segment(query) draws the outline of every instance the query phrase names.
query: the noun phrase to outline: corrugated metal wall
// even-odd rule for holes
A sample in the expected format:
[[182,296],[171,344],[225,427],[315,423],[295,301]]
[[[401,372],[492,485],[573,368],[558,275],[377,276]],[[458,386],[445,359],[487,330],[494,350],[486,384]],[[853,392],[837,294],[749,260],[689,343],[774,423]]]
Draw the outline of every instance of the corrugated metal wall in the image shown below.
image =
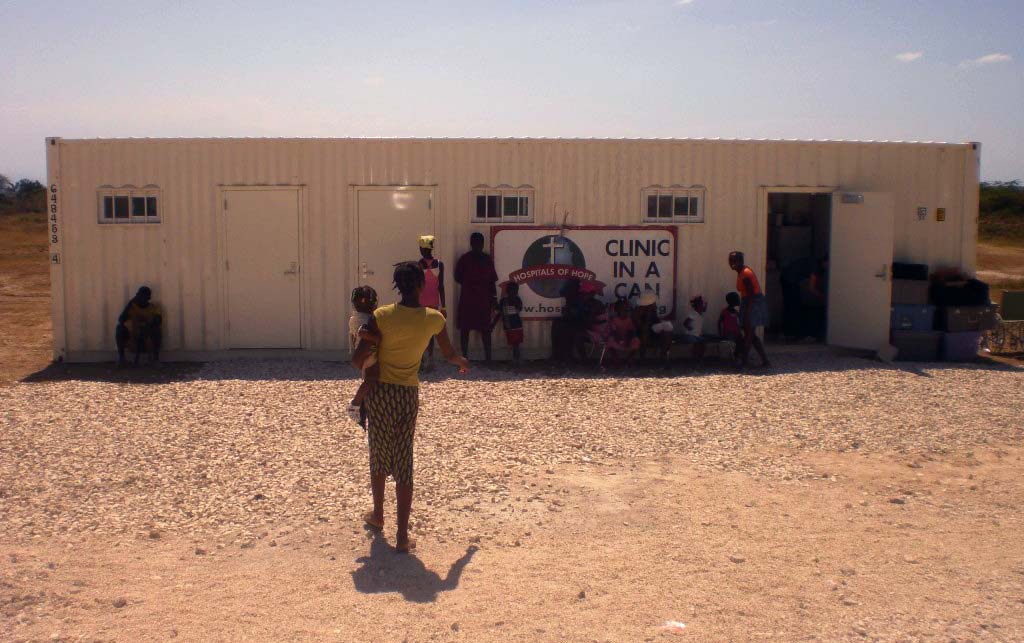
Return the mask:
[[[735,283],[724,258],[733,248],[746,251],[750,265],[763,267],[766,253],[766,213],[762,211],[762,186],[836,186],[849,190],[893,192],[896,204],[896,258],[938,265],[957,265],[973,272],[977,192],[977,153],[970,144],[677,140],[425,139],[198,139],[58,140],[63,237],[64,307],[68,353],[113,349],[112,331],[118,312],[140,283],[150,284],[165,307],[167,350],[213,351],[225,348],[220,185],[303,185],[303,271],[308,299],[303,324],[306,348],[322,351],[347,347],[348,292],[355,284],[353,185],[437,185],[438,256],[451,266],[468,245],[469,232],[488,228],[470,223],[470,189],[479,184],[535,186],[535,224],[560,223],[564,209],[570,212],[569,224],[632,225],[642,222],[641,189],[651,185],[705,185],[707,190],[706,223],[679,226],[677,299],[682,307],[692,293],[701,292],[716,306]],[[151,185],[161,188],[162,222],[150,225],[98,225],[97,188]],[[543,346],[548,324],[531,322],[527,342]],[[928,221],[917,221],[918,206],[929,207]],[[946,207],[946,222],[935,221],[935,207]],[[414,240],[410,240],[410,257],[415,257]]]

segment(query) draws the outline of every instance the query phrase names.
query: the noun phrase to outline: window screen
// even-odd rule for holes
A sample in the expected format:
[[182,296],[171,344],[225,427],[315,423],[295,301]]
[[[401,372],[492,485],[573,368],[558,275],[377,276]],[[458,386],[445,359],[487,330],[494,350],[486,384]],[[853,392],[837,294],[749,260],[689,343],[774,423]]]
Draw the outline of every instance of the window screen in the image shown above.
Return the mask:
[[149,187],[145,188],[100,188],[98,196],[98,211],[97,216],[99,223],[114,224],[156,223],[160,221],[158,208],[159,194],[156,188]]
[[498,223],[519,223],[532,221],[532,210],[530,201],[533,197],[533,188],[486,188],[482,186],[472,191],[472,219],[477,222]]
[[643,221],[653,223],[701,223],[705,220],[702,205],[705,195],[705,188],[668,188],[652,187],[643,190]]

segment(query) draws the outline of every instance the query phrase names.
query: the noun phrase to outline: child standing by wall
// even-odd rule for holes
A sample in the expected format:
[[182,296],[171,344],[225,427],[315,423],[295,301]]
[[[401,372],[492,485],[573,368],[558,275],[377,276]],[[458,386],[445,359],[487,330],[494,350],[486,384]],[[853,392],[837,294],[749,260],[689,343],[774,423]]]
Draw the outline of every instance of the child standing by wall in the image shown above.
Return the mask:
[[[354,289],[351,296],[353,311],[349,321],[350,348],[355,350],[360,338],[375,346],[379,342],[379,338],[366,328],[373,316],[373,312],[378,303],[377,294],[371,286],[362,286]],[[366,412],[363,406],[364,399],[377,382],[379,371],[375,354],[371,354],[364,363],[362,369],[363,380],[349,406],[348,411],[351,418],[366,429]]]
[[521,314],[523,307],[523,302],[518,295],[519,287],[515,282],[505,282],[505,294],[498,303],[496,314],[492,324],[492,330],[500,318],[505,334],[507,343],[512,348],[513,364],[517,368],[520,364],[520,347],[524,339],[524,332]]

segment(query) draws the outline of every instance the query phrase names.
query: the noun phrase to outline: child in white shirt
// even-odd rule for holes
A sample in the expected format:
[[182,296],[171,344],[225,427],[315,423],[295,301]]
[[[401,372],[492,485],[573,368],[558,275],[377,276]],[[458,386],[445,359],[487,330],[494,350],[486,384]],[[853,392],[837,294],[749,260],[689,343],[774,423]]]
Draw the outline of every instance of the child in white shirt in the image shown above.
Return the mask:
[[683,344],[693,344],[693,350],[692,355],[694,359],[699,359],[703,357],[705,347],[702,335],[703,327],[703,314],[707,308],[707,304],[702,295],[697,295],[690,300],[691,310],[683,322],[683,335],[680,339]]

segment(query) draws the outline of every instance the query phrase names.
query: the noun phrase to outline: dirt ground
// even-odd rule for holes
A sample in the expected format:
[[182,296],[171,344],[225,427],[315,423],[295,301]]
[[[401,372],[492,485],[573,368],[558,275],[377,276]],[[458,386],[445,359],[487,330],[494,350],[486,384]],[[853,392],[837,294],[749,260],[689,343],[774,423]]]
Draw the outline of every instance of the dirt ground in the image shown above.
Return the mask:
[[[0,641],[699,641],[1024,640],[1024,480],[1021,473],[1024,373],[1011,366],[990,363],[959,368],[889,367],[821,356],[793,359],[771,375],[688,371],[671,376],[559,382],[476,372],[475,392],[490,383],[504,401],[484,400],[465,413],[455,412],[470,382],[431,381],[424,389],[423,429],[417,447],[419,486],[413,521],[421,545],[414,556],[394,554],[390,524],[381,538],[357,523],[365,493],[361,470],[337,476],[363,458],[359,429],[328,433],[340,421],[326,400],[336,381],[346,395],[354,383],[331,366],[300,366],[282,383],[272,367],[257,365],[251,378],[230,367],[186,367],[117,373],[104,366],[50,368],[46,249],[41,218],[36,232],[25,232],[25,222],[0,218],[0,460],[0,613]],[[985,264],[985,269],[1014,273],[1014,255]],[[668,619],[686,624],[681,634],[659,630]],[[204,396],[228,394],[227,404],[212,406]],[[308,400],[318,410],[307,417],[295,400]],[[744,395],[763,406],[731,408]],[[111,408],[125,409],[116,422],[103,415]],[[845,382],[848,376],[867,378],[856,389]],[[144,407],[150,398],[161,400],[158,413]],[[602,401],[581,409],[579,399]],[[979,259],[1001,253],[979,249]]]
[[482,541],[471,519],[461,538],[423,543],[417,556],[401,556],[354,524],[351,511],[327,523],[281,526],[251,545],[216,544],[175,536],[36,540],[25,544],[3,544],[3,574],[0,579],[6,640],[183,641],[648,641],[677,638],[658,629],[668,619],[687,624],[680,640],[721,641],[767,640],[1020,641],[1024,635],[1024,553],[1020,542],[1022,486],[1020,451],[996,451],[969,462],[934,462],[915,469],[889,459],[832,454],[809,457],[821,470],[821,480],[764,482],[742,474],[708,474],[666,457],[640,464],[570,468],[517,483],[557,486],[564,498],[546,520],[522,525],[530,535]]
[[1002,293],[1007,290],[1024,290],[1024,249],[1016,244],[989,242],[979,242],[977,248],[978,278],[990,284],[992,301],[1001,302]]
[[49,306],[49,275],[45,221],[43,214],[0,215],[0,387],[44,367],[49,360],[52,347],[51,339],[52,328]]

